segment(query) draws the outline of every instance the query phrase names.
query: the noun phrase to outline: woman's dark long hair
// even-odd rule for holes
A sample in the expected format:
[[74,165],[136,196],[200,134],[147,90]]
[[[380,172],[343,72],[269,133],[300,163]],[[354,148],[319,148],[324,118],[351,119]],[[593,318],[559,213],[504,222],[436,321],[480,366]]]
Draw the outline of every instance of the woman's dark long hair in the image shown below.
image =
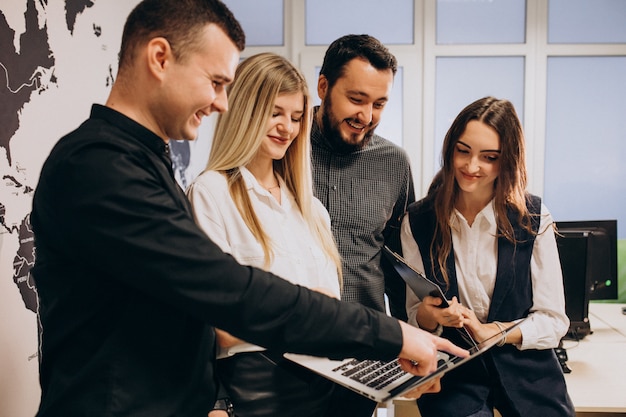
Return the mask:
[[446,268],[446,261],[452,249],[451,219],[459,193],[459,187],[455,179],[453,161],[455,147],[470,121],[477,120],[493,128],[498,134],[500,141],[500,172],[494,183],[494,203],[498,234],[516,244],[513,227],[507,215],[507,210],[511,209],[518,214],[518,223],[532,234],[531,217],[526,205],[527,174],[525,160],[525,144],[523,130],[515,109],[510,101],[491,97],[484,97],[470,104],[459,113],[446,134],[443,145],[441,159],[442,166],[430,185],[427,198],[432,199],[436,216],[436,229],[430,248],[432,267],[435,272],[435,261],[445,281],[449,285],[449,280]]

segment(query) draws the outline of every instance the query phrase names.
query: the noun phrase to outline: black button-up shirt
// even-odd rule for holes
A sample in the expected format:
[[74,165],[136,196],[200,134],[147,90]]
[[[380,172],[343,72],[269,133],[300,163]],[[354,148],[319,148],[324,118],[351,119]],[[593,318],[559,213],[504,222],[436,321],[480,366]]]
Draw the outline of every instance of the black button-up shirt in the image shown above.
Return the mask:
[[205,416],[215,401],[216,383],[213,370],[215,338],[212,324],[251,342],[273,349],[339,357],[351,356],[389,359],[397,355],[401,347],[401,332],[398,323],[364,309],[358,309],[293,285],[266,272],[240,265],[230,256],[225,254],[195,225],[186,198],[175,181],[164,141],[142,126],[112,109],[94,104],[90,118],[56,144],[43,167],[34,198],[31,219],[34,230],[37,255],[33,272],[40,300],[39,315],[42,324],[40,366],[42,398],[38,417]]

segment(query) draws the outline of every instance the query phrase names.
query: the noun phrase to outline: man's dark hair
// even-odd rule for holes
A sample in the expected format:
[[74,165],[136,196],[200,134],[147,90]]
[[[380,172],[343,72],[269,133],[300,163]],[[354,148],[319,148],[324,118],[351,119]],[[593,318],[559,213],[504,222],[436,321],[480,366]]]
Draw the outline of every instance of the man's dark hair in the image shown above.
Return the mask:
[[174,56],[178,59],[184,60],[188,54],[194,50],[197,45],[201,31],[209,24],[214,24],[222,29],[241,52],[245,47],[245,35],[241,26],[227,6],[219,0],[143,0],[133,10],[128,17],[124,27],[120,52],[119,68],[132,64],[137,47],[156,37],[163,37],[170,43]]
[[384,70],[391,69],[394,77],[397,71],[397,61],[394,55],[378,40],[370,35],[365,34],[359,35],[351,34],[342,37],[334,41],[326,51],[320,75],[324,75],[328,82],[329,87],[332,88],[337,80],[343,75],[346,64],[354,58],[358,58],[366,60],[375,68],[379,70]]

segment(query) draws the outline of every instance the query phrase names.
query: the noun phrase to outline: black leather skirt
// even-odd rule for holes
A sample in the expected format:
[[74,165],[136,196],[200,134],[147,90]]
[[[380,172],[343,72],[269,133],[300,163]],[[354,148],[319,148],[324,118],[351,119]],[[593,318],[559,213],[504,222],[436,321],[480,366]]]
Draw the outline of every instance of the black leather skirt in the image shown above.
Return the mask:
[[334,384],[328,380],[296,364],[284,359],[281,355],[265,351],[257,352],[240,353],[231,357],[217,360],[217,372],[233,403],[236,417],[316,417],[325,415]]

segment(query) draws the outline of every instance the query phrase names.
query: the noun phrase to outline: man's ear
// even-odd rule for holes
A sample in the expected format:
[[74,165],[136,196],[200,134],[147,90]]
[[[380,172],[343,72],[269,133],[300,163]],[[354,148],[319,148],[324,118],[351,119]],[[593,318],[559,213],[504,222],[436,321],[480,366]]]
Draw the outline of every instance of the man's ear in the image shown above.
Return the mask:
[[323,101],[325,97],[328,89],[328,82],[327,78],[323,75],[320,75],[318,79],[318,83],[317,87],[318,97]]
[[147,60],[148,67],[151,74],[160,79],[173,57],[172,49],[167,39],[160,37],[155,37],[149,41],[146,47]]

